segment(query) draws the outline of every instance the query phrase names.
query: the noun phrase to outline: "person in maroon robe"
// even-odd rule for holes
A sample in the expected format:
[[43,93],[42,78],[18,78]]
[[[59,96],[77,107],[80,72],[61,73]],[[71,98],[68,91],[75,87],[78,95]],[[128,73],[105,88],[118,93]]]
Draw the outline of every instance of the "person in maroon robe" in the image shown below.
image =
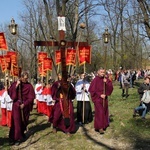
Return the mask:
[[112,91],[113,91],[113,87],[112,83],[108,77],[105,77],[105,69],[101,68],[100,68],[97,73],[97,75],[92,81],[90,85],[89,90],[92,100],[94,104],[95,112],[94,121],[94,125],[95,131],[97,131],[101,133],[99,134],[104,134],[104,130],[109,126],[109,122],[108,105],[108,96],[111,95]]
[[[49,120],[53,125],[53,133],[56,133],[57,131],[57,129],[59,129],[61,130],[69,136],[71,135],[69,134],[75,132],[75,128],[74,113],[73,103],[72,101],[75,97],[76,96],[76,92],[73,86],[69,83],[67,84],[69,85],[62,85],[67,83],[62,83],[61,80],[58,80],[52,85],[51,90],[52,99],[56,102],[55,103],[53,107],[51,115],[49,119]],[[67,88],[63,88],[66,86],[67,86]]]
[[29,117],[30,113],[30,111],[32,111],[34,99],[35,99],[35,94],[33,86],[28,82],[28,74],[27,72],[23,72],[22,71],[20,80],[16,81],[15,82],[11,84],[10,89],[9,87],[8,92],[10,96],[13,101],[12,114],[11,125],[12,123],[9,133],[9,137],[11,144],[19,145],[21,141],[25,138],[25,134],[24,133],[28,124]]

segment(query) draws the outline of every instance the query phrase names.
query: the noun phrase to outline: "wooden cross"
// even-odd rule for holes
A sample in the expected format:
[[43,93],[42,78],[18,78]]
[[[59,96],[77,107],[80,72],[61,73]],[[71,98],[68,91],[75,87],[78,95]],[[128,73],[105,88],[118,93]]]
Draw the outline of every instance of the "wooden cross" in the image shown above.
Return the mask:
[[34,41],[34,45],[35,47],[38,46],[56,46],[60,47],[61,55],[61,60],[62,76],[62,80],[63,82],[67,82],[67,75],[68,75],[66,67],[65,51],[66,47],[71,47],[84,46],[88,46],[88,43],[86,42],[77,42],[65,41],[65,32],[63,30],[59,30],[59,41]]
[[[65,112],[64,110],[65,114],[64,112],[64,117],[67,118],[69,117],[69,106],[68,97],[68,93],[70,86],[70,82],[69,84],[67,80],[68,76],[67,70],[66,68],[66,64],[65,51],[66,47],[71,47],[84,46],[88,46],[88,43],[86,42],[75,42],[65,41],[65,34],[64,30],[59,30],[59,41],[34,41],[34,45],[35,47],[38,46],[56,46],[60,47],[61,55],[61,67],[62,71],[61,88],[63,101],[63,105]],[[61,97],[61,92],[60,94],[60,99]]]

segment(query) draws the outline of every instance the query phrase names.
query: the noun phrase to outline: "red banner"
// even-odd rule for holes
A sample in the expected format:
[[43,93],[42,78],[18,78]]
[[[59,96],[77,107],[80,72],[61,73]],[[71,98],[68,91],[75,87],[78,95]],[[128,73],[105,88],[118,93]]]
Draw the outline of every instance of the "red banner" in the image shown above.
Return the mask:
[[55,61],[56,65],[59,65],[61,62],[61,51],[60,50],[56,50],[55,53]]
[[5,36],[3,32],[1,32],[0,35],[0,50],[8,50],[8,47],[6,41]]
[[67,49],[66,52],[66,65],[74,65],[75,67],[76,63],[76,50],[74,49]]
[[46,57],[47,59],[47,53],[45,52],[38,52],[38,63],[41,63]]
[[7,69],[6,63],[4,58],[2,58],[1,61],[1,66],[2,72],[5,72]]
[[16,65],[17,65],[18,55],[18,53],[13,51],[8,51],[7,54],[8,55],[10,56],[11,64]]
[[4,72],[8,70],[10,70],[10,59],[9,55],[4,55],[1,59],[1,66],[2,72]]
[[0,65],[1,63],[3,57],[4,56],[0,55]]
[[10,70],[11,64],[11,60],[9,55],[4,55],[5,60],[7,65],[7,70]]
[[44,71],[48,71],[48,70],[52,71],[52,59],[50,58],[45,58],[43,61],[43,65]]
[[91,62],[91,46],[81,46],[83,47],[80,46],[78,50],[79,66],[80,65],[81,65],[87,62],[88,63],[90,64]]
[[12,64],[11,67],[10,73],[12,76],[19,77],[19,73],[20,71],[18,67],[18,66]]
[[38,67],[38,71],[40,76],[44,76],[45,78],[46,74],[46,70],[44,70],[43,63],[41,63]]

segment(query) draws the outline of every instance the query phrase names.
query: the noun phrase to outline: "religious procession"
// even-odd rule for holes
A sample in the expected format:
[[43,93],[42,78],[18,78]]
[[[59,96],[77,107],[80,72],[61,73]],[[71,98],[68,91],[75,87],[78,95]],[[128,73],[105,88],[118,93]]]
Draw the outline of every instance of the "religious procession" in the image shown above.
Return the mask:
[[[27,0],[24,4],[24,13],[20,13],[20,19],[15,22],[17,18],[11,17],[10,22],[0,26],[0,149],[10,149],[14,150],[21,149],[34,149],[57,150],[62,149],[71,150],[90,149],[94,150],[105,149],[124,150],[129,149],[133,150],[138,149],[146,150],[150,148],[149,144],[150,116],[150,64],[149,45],[150,32],[148,7],[149,2],[145,1],[127,2],[125,4],[120,0],[113,2],[109,0],[99,1],[89,1],[91,0],[79,1],[45,0],[41,1]],[[134,11],[129,12],[129,6]],[[144,16],[143,23],[141,18],[142,14]],[[134,6],[138,6],[138,11]],[[124,12],[118,11],[124,9]],[[143,7],[146,9],[145,13]]]

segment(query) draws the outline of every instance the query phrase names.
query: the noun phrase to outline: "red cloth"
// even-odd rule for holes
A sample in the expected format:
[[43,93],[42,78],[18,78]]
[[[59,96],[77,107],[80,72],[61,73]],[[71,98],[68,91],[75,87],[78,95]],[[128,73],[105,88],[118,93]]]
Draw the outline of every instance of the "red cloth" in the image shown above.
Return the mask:
[[[102,94],[104,94],[104,85],[103,79],[105,78],[97,76],[96,76],[91,83],[89,89],[89,91],[91,95],[92,100],[94,104],[95,111],[94,122],[94,126],[95,130],[104,129],[106,129],[109,125],[108,108],[108,101],[107,97],[106,97],[105,101],[102,101],[104,100],[99,96]],[[112,95],[111,94],[113,90],[113,86],[111,81],[107,78],[107,80],[105,88],[106,93],[105,93],[107,96]],[[104,105],[103,107],[103,103],[104,102]]]
[[40,113],[41,113],[40,101],[37,101],[37,112]]
[[44,87],[42,93],[42,95],[47,95],[47,89],[48,88]]
[[51,95],[51,88],[50,87],[46,87],[45,91],[46,89],[46,95]]
[[37,93],[39,91],[44,87],[40,86],[36,88]]
[[[1,121],[0,123],[2,126],[6,126],[7,124],[7,117],[6,108],[1,108],[1,113],[0,111],[1,115],[0,113],[1,117]],[[6,90],[4,89],[2,90],[0,90],[0,95],[1,97]]]
[[1,97],[6,90],[4,89],[2,90],[0,90],[0,95]]
[[7,111],[7,126],[10,127],[11,127],[11,119],[12,111]]
[[39,113],[46,114],[46,102],[40,101],[38,101],[38,107],[37,112]]
[[20,93],[19,86],[16,90],[16,82],[14,82],[10,87],[8,90],[8,93],[13,101],[12,113],[11,126],[9,134],[9,138],[13,140],[20,140],[22,139],[24,135],[24,131],[25,131],[28,124],[29,117],[30,113],[30,111],[32,111],[34,99],[35,99],[35,94],[33,86],[29,83],[28,82],[26,83],[22,82],[21,85],[21,89],[22,101],[24,105],[23,112],[24,118],[22,119],[21,111],[20,106],[21,103],[20,98]]
[[43,102],[42,105],[42,113],[46,115],[47,115],[47,106],[46,102]]
[[2,115],[1,118],[1,124],[2,126],[6,126],[7,124],[7,113],[6,108],[1,108]]
[[51,105],[49,106],[47,106],[47,116],[50,117],[51,115],[52,110],[53,106]]
[[[42,101],[41,103],[40,101],[40,113],[45,114],[46,116],[47,110],[46,101]],[[42,93],[44,99],[44,95],[45,97],[47,94],[47,89],[48,88],[44,87]]]

